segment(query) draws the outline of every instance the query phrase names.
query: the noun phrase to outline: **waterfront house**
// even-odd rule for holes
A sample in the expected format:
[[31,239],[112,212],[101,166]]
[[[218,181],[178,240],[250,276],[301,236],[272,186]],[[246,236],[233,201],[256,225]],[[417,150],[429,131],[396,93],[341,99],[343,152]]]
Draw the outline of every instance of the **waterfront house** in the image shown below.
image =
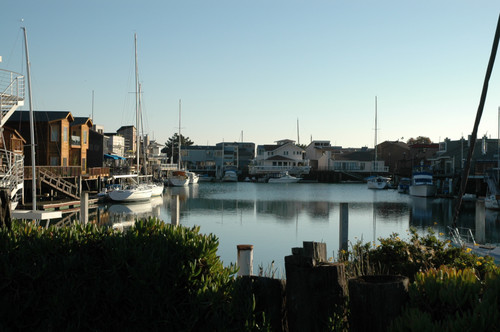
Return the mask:
[[[77,165],[81,166],[82,173],[85,173],[87,169],[87,152],[89,148],[89,132],[92,127],[92,119],[85,117],[74,117],[72,122],[70,124],[71,137],[70,152],[70,165],[74,166]],[[100,168],[103,165],[98,165]]]
[[122,136],[116,133],[105,133],[104,136],[104,150],[105,154],[114,155],[116,155],[120,157],[124,157],[125,155],[125,138]]
[[305,159],[309,160],[309,164],[313,170],[318,170],[318,161],[325,153],[329,152],[332,154],[341,153],[342,147],[340,146],[331,146],[330,141],[326,140],[314,140],[306,147],[305,152]]
[[404,177],[409,177],[411,174],[411,168],[408,162],[411,160],[410,151],[410,147],[404,142],[398,140],[396,141],[385,141],[377,145],[377,160],[384,160],[384,165],[388,167],[388,172],[393,175],[396,175]]
[[200,146],[194,145],[182,147],[181,152],[181,159],[186,168],[197,173],[207,173],[215,175],[215,173],[222,174],[227,167],[236,168],[241,172],[245,173],[249,165],[254,158],[255,144],[250,142],[222,142],[212,146]]
[[[71,166],[70,153],[70,124],[75,120],[69,111],[33,111],[35,131],[35,161],[36,165],[59,166]],[[17,130],[27,142],[24,153],[25,157],[25,165],[31,165],[30,140],[30,134],[29,111],[15,111],[5,125]],[[81,166],[80,160],[75,160],[74,162]]]
[[374,149],[369,149],[365,147],[364,148],[352,151],[346,150],[340,152],[342,153],[333,153],[330,151],[326,151],[318,161],[318,170],[323,171],[333,171],[346,173],[354,177],[365,176],[371,173],[387,173],[389,169],[385,164],[384,160],[379,160],[375,161],[375,153]]
[[132,157],[135,154],[136,150],[136,139],[137,131],[134,125],[127,125],[129,126],[123,126],[121,127],[117,130],[117,134],[123,137],[124,137],[124,144],[125,154]]
[[[444,189],[456,192],[459,187],[459,180],[465,165],[466,160],[470,149],[470,137],[466,141],[463,137],[459,140],[452,140],[448,138],[439,143],[439,148],[432,157],[429,158],[429,162],[432,167],[434,173],[434,177],[439,181],[438,185]],[[481,138],[476,140],[471,162],[467,192],[472,194],[481,195],[485,195],[486,191],[485,177],[489,170],[497,169],[499,164],[499,139],[488,139],[485,135]],[[498,182],[498,178],[494,181]],[[497,174],[494,171],[493,175]]]
[[288,171],[290,174],[295,175],[308,174],[310,170],[309,162],[305,157],[305,150],[295,144],[295,141],[287,139],[277,141],[275,145],[261,145],[257,146],[257,150],[256,157],[249,167],[249,174],[254,175],[262,175],[279,172]]

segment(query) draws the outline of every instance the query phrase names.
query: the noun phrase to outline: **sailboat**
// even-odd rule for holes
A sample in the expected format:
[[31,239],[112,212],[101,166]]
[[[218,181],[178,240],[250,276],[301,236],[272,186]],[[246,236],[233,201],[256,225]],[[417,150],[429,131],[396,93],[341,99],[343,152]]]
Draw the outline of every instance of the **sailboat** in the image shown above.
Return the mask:
[[[367,187],[370,189],[387,189],[389,186],[390,179],[391,178],[378,175],[374,176],[372,176],[367,178]],[[374,164],[373,164],[378,171],[377,154],[377,97],[375,97],[375,141],[374,145],[375,153]]]
[[[151,196],[154,197],[162,196],[163,195],[164,187],[163,183],[161,184],[150,181],[146,183],[147,187],[151,188],[152,192]],[[138,87],[139,95],[139,112],[141,116],[141,132],[144,132],[142,126],[142,117],[141,96],[141,86],[139,83]],[[146,157],[146,150],[144,146],[144,152],[143,159],[145,166],[146,174],[147,172]],[[140,144],[138,144],[137,146],[138,152],[140,149]],[[139,173],[139,168],[138,171]],[[146,175],[147,178],[147,173]]]
[[172,172],[169,178],[169,181],[172,186],[181,187],[188,186],[190,182],[189,176],[188,175],[186,171],[181,169],[181,125],[180,127],[181,119],[181,100],[179,100],[179,122],[178,153],[178,163],[177,170]]
[[[131,202],[149,200],[152,195],[152,188],[146,184],[139,184],[137,180],[137,183],[127,186],[121,189],[115,190],[109,192],[109,198],[114,201],[123,202]],[[139,87],[138,78],[137,53],[137,36],[138,35],[134,34],[135,56],[135,83],[136,105],[136,121],[137,131],[139,128],[139,95],[138,91]],[[139,166],[139,152],[140,148],[139,135],[136,135],[137,151],[136,150],[137,168],[136,166],[137,174],[137,178],[138,180]]]

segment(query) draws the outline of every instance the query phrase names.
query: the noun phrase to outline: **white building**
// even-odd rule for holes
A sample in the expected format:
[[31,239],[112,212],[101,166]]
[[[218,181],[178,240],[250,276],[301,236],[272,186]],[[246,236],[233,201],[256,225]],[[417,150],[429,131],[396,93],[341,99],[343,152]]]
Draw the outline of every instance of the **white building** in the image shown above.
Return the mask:
[[125,138],[122,136],[112,133],[107,133],[104,137],[105,144],[104,148],[105,154],[116,155],[122,157],[126,156],[125,155]]
[[249,167],[249,173],[252,175],[281,172],[287,171],[293,175],[308,174],[310,169],[309,162],[305,157],[305,150],[295,145],[295,141],[286,139],[275,142],[278,144],[272,145],[261,145],[257,146],[257,152],[255,160]]

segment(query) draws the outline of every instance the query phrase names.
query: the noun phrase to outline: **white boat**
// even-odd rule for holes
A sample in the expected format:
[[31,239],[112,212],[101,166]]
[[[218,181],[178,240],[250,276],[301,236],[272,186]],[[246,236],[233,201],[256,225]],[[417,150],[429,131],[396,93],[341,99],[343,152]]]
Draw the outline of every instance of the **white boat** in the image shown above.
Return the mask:
[[436,186],[433,181],[433,175],[429,170],[425,170],[423,166],[420,166],[414,171],[412,176],[411,181],[409,188],[409,194],[413,196],[422,197],[431,197],[435,196],[436,192]]
[[188,186],[189,184],[189,178],[185,171],[173,171],[169,177],[169,181],[170,185],[177,187],[181,187]]
[[271,176],[268,181],[268,183],[296,183],[300,181],[302,179],[289,175],[288,172],[282,172],[284,173],[280,173],[276,176]]
[[204,175],[199,176],[198,181],[201,182],[213,182],[215,179],[216,178],[207,174],[202,174]]
[[152,192],[152,193],[151,197],[155,197],[162,196],[163,194],[164,189],[164,185],[161,183],[148,183],[150,184],[146,184],[151,188]]
[[500,210],[500,195],[489,194],[491,195],[487,195],[484,200],[485,207],[486,209],[495,210]]
[[236,171],[231,170],[227,170],[229,171],[226,171],[222,179],[222,182],[236,182],[238,181],[238,177]]
[[152,194],[152,189],[145,185],[136,185],[134,186],[128,186],[122,189],[114,190],[108,193],[109,197],[112,201],[122,202],[133,202],[149,200]]
[[189,184],[197,184],[199,180],[199,175],[193,172],[187,171],[186,172],[186,173],[189,179]]
[[[109,197],[114,201],[119,202],[129,202],[149,200],[151,198],[153,190],[151,186],[147,184],[133,184],[135,185],[130,185],[118,190],[114,190],[109,193]],[[137,62],[137,37],[135,33],[134,37],[135,53],[135,83],[136,105],[136,125],[139,129],[139,102],[140,104],[139,95],[139,88]],[[136,156],[137,164],[136,169],[139,174],[139,160],[140,146],[139,135],[136,135],[136,147],[137,145]],[[137,182],[139,182],[139,178],[137,178]]]
[[386,189],[389,187],[389,183],[391,179],[392,178],[380,176],[375,176],[367,178],[367,187],[370,189]]
[[[386,189],[389,187],[389,183],[391,179],[387,177],[376,175],[374,176],[369,177],[366,179],[367,183],[367,188],[370,189]],[[377,97],[375,97],[375,132],[374,155],[374,162],[372,167],[374,171],[377,171],[378,167],[377,154]]]

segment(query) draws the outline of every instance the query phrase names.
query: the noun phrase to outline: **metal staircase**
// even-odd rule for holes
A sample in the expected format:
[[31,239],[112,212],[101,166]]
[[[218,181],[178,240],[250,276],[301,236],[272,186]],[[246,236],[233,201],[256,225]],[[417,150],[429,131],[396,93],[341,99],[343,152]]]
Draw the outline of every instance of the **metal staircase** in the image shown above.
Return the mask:
[[[3,135],[2,129],[4,125],[17,108],[24,105],[25,93],[25,83],[23,75],[10,71],[0,69],[0,135]],[[9,190],[11,198],[11,209],[15,209],[22,197],[23,193],[24,177],[24,156],[12,152],[5,149],[0,151],[0,188]],[[0,137],[3,141],[5,143],[4,137]]]
[[24,76],[20,74],[10,71],[0,69],[0,127],[4,127],[3,126],[18,107],[24,105],[25,95],[25,83]]
[[24,181],[24,156],[19,154],[14,153],[10,151],[0,150],[0,188],[4,189],[8,189],[10,193],[11,203],[11,209],[15,209],[19,202],[22,198],[23,192],[22,192]]

